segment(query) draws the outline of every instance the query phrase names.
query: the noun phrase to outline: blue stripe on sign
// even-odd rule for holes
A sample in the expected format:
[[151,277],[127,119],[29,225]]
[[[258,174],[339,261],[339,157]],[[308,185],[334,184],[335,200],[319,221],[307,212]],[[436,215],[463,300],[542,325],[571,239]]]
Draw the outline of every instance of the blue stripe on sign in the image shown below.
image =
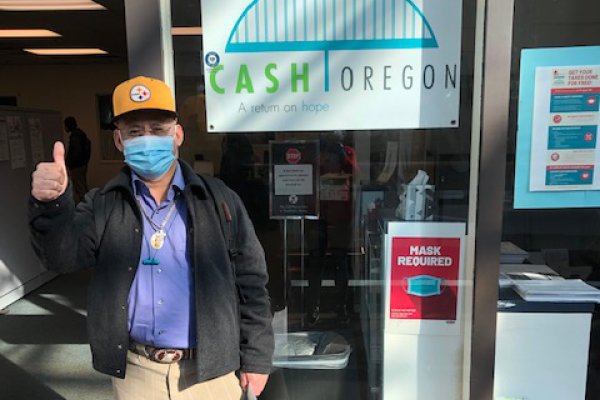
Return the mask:
[[[348,7],[347,2],[348,1],[344,0],[344,24],[343,22],[344,28],[344,39],[348,39]],[[335,6],[336,0],[333,0],[333,6],[334,4],[333,12],[335,15]],[[334,24],[333,32],[337,31],[337,26],[334,22],[333,26]],[[333,39],[335,40],[335,36]]]
[[314,40],[317,40],[317,33],[318,21],[317,4],[317,0],[315,0],[313,1],[314,9]]
[[415,38],[416,36],[416,13],[414,9],[412,11],[412,37]]
[[303,0],[304,4],[304,39],[305,41],[308,39],[307,36],[307,3],[306,5],[307,0]]
[[406,12],[407,14],[406,6],[407,8],[407,3],[405,2],[403,2],[403,13],[402,38],[406,38],[406,22],[407,18]]
[[363,31],[363,39],[366,39],[366,0],[364,0],[362,1],[363,5],[362,11],[363,23],[362,29]]
[[277,1],[275,1],[273,2],[274,8],[274,13],[273,11],[274,17],[274,41],[278,41],[278,20],[277,5]]
[[293,17],[294,35],[294,40],[297,40],[297,5],[296,0],[293,0]]
[[284,5],[284,25],[285,33],[284,37],[285,41],[288,41],[288,0],[285,0]]
[[264,22],[265,42],[268,41],[268,0],[265,0],[264,3]]
[[259,20],[259,6],[257,2],[255,9],[255,21],[256,39],[255,37],[256,42],[258,42],[260,41],[259,32],[259,25],[260,27]]
[[392,39],[395,39],[396,31],[396,0],[392,0]]
[[357,0],[353,0],[353,39],[356,39],[357,31],[357,8],[356,4]]
[[374,0],[373,3],[373,39],[377,38],[376,37],[377,18],[377,0]]
[[283,42],[253,43],[241,44],[229,43],[226,47],[226,52],[238,53],[276,51],[322,51],[345,50],[384,49],[407,49],[430,48],[436,48],[438,45],[435,39],[391,39],[383,40],[381,39],[324,41],[320,40],[316,41]]
[[386,17],[386,3],[385,5],[386,0],[382,0],[382,38],[385,39]]
[[[336,0],[333,0],[333,40],[336,40],[337,36],[337,24],[336,17],[335,19],[337,13],[336,6]],[[346,3],[344,3],[344,27],[346,24],[346,20],[345,22],[346,16]],[[344,39],[346,38],[346,34],[344,31]]]
[[326,12],[327,1],[325,0],[323,2],[323,40],[327,40],[327,33]]

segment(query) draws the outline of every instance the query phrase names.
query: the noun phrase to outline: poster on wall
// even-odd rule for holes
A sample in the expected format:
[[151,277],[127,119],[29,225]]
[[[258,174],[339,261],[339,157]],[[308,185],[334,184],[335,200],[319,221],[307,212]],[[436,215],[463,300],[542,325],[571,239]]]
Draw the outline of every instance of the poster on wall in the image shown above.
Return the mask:
[[317,218],[319,214],[319,192],[318,187],[319,165],[319,141],[270,141],[270,216],[274,219],[280,219]]
[[32,160],[33,165],[36,165],[40,162],[44,161],[44,157],[43,136],[41,120],[38,118],[29,118],[28,121],[29,127],[30,141]]
[[0,119],[0,161],[8,161],[10,158],[9,148],[8,135],[7,124],[5,119]]
[[550,208],[595,207],[600,205],[600,143],[597,138],[600,121],[600,47],[577,47],[573,48],[531,49],[522,51],[519,111],[519,128],[517,134],[517,143],[514,208]]
[[597,156],[599,145],[597,138],[600,110],[600,64],[593,66],[554,67],[537,68],[536,72],[530,179],[530,191],[570,190],[600,190],[600,176],[595,173],[599,160]]
[[10,116],[6,118],[7,123],[7,127],[12,169],[24,168],[26,165],[26,155],[24,142],[22,121],[20,117],[16,116]]
[[464,262],[464,245],[465,225],[458,223],[421,223],[399,222],[390,224],[389,232],[386,238],[387,253],[386,282],[388,297],[386,314],[389,320],[423,320],[456,321],[459,301],[459,284]]
[[228,0],[226,8],[220,0],[201,0],[206,98],[207,130],[211,132],[246,131],[305,131],[459,127],[460,66],[462,21],[462,0],[401,0],[392,2],[377,0],[296,1],[282,0]]

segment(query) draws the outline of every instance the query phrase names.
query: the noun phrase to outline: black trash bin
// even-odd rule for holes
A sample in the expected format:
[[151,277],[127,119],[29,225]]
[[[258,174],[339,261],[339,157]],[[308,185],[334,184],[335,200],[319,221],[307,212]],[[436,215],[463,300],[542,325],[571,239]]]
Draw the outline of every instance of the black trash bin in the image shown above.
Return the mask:
[[274,368],[265,391],[260,397],[261,400],[334,400],[341,399],[345,373],[351,351],[351,347],[343,336],[332,332],[309,331],[275,335],[275,351],[273,361]]

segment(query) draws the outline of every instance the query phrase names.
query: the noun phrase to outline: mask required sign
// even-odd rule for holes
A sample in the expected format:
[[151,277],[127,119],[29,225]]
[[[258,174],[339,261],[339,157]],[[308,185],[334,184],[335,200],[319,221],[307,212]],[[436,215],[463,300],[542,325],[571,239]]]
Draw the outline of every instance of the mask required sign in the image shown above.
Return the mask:
[[391,237],[391,259],[390,302],[389,319],[434,320],[446,320],[455,321],[457,317],[458,284],[461,261],[461,236],[453,238],[449,237]]

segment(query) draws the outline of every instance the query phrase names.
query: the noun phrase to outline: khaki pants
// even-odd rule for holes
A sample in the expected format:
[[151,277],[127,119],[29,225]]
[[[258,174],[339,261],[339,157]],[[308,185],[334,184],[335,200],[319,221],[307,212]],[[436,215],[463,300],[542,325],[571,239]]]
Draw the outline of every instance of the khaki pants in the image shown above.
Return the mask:
[[113,389],[116,400],[242,400],[242,392],[239,381],[233,372],[223,376],[197,384],[197,378],[194,360],[184,360],[171,364],[162,364],[151,361],[128,350],[126,375],[125,379],[112,378]]

